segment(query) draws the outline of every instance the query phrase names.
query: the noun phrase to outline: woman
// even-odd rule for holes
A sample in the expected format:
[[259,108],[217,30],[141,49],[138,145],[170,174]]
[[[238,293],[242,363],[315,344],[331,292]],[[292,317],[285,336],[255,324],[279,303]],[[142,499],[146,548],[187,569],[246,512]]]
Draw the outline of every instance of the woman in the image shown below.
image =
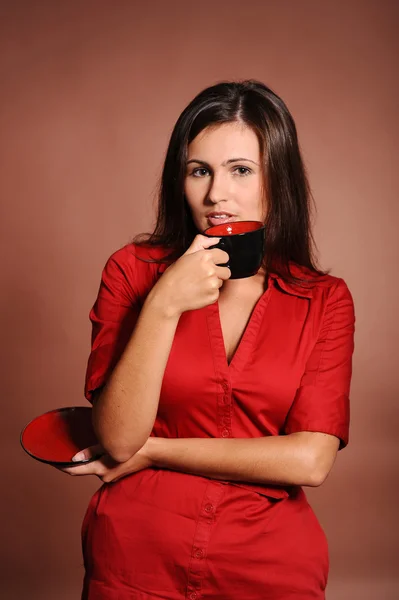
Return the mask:
[[[93,326],[92,349],[88,363],[85,394],[93,404],[93,424],[105,454],[101,460],[67,470],[71,474],[97,474],[105,483],[92,499],[83,523],[83,548],[86,571],[83,598],[88,600],[211,599],[216,600],[323,599],[328,573],[328,551],[325,536],[302,490],[302,486],[318,486],[326,479],[339,449],[348,444],[348,405],[354,326],[353,301],[344,281],[317,271],[312,258],[309,219],[309,189],[300,154],[294,122],[283,101],[261,82],[220,83],[201,92],[182,113],[172,133],[163,171],[158,218],[154,233],[144,242],[131,243],[113,254],[105,266],[97,300],[90,314]],[[201,235],[211,224],[255,219],[266,223],[265,261],[256,276],[231,281],[226,252],[212,246],[218,241]],[[88,457],[99,448],[90,448],[75,458]]]

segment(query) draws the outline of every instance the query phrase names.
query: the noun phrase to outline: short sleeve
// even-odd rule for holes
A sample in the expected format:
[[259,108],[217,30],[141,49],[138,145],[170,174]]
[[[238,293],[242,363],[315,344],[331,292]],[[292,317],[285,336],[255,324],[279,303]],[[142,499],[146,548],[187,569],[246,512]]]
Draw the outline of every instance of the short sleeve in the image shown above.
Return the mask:
[[350,415],[349,400],[350,384],[352,372],[352,356],[354,348],[354,329],[355,319],[353,301],[348,288],[343,280],[339,279],[337,283],[333,288],[327,300],[319,336],[307,362],[304,374],[301,379],[301,383],[287,417],[284,430],[288,434],[301,431],[310,431],[326,433],[337,436],[340,440],[340,449],[347,445],[349,436],[349,419]]
[[100,286],[97,298],[89,316],[92,325],[91,350],[87,366],[85,381],[85,396],[91,403],[94,391],[104,385],[119,359],[131,335],[140,313],[141,305],[140,297],[134,284],[137,279],[137,270],[130,254],[123,248],[113,254],[107,262],[103,270]]

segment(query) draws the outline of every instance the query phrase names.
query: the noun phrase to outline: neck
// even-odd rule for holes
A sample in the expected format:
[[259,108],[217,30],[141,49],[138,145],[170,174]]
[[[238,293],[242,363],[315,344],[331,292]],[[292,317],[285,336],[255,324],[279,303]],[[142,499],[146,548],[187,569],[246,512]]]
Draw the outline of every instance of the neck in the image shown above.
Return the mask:
[[262,267],[257,274],[251,277],[241,279],[237,279],[229,280],[225,281],[221,289],[221,294],[237,294],[250,292],[253,290],[261,288],[263,290],[265,289],[266,273]]

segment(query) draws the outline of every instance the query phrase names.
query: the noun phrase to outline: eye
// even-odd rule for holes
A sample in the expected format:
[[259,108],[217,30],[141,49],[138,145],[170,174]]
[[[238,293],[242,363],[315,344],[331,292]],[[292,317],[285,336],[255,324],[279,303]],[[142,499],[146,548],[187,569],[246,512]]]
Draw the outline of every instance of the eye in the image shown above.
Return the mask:
[[238,173],[239,176],[246,176],[250,174],[251,174],[252,171],[248,168],[243,166],[238,166],[234,168],[234,172]]
[[209,172],[207,168],[203,167],[199,168],[197,168],[192,171],[191,175],[195,177],[202,177],[206,176]]

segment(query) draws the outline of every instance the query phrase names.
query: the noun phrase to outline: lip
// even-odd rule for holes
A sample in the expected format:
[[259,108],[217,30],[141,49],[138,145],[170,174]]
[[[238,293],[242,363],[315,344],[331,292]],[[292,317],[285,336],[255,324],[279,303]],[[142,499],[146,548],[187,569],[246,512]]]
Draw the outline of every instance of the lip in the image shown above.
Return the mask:
[[217,211],[212,211],[206,215],[206,217],[208,221],[211,226],[220,225],[231,222],[233,222],[236,220],[236,216],[230,213],[222,211],[216,212]]

